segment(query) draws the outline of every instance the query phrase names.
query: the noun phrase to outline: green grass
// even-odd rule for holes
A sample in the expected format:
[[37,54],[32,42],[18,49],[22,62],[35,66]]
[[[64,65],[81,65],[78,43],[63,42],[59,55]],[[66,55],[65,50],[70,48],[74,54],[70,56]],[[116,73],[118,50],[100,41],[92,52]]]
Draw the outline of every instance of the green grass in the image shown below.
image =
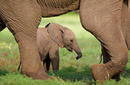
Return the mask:
[[[55,80],[44,80],[46,81],[38,80],[33,80],[30,78],[17,72],[17,69],[20,59],[17,43],[16,43],[14,38],[10,32],[6,29],[1,32],[0,35],[0,85],[95,85],[95,83],[93,79],[92,80],[91,69],[91,65],[99,63],[99,59],[97,59],[97,56],[100,56],[101,51],[100,50],[100,43],[88,32],[83,29],[80,23],[79,16],[71,13],[72,14],[68,14],[56,17],[50,18],[44,18],[40,24],[40,27],[44,26],[48,23],[53,22],[60,24],[69,28],[74,32],[77,38],[78,42],[79,45],[83,54],[83,57],[79,60],[78,61],[75,59],[76,55],[74,52],[69,52],[65,49],[60,49],[60,70],[56,72],[48,72],[49,75],[55,78]],[[105,82],[105,85],[130,85],[130,61],[127,65],[125,73],[122,74],[121,77],[122,80],[119,82],[113,81],[115,80],[110,80]]]

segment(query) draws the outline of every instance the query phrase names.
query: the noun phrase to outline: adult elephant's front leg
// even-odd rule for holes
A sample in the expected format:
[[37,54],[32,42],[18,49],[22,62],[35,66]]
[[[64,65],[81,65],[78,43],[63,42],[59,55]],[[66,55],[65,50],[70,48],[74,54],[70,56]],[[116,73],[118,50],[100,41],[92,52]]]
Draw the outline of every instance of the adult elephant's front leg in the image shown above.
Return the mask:
[[93,34],[101,43],[103,47],[104,48],[105,48],[107,55],[110,59],[110,60],[103,64],[98,64],[92,65],[92,70],[93,78],[96,80],[104,80],[112,78],[113,76],[118,74],[122,72],[121,71],[125,70],[124,69],[128,60],[128,50],[125,43],[125,39],[123,38],[123,34],[121,30],[121,16],[122,0],[81,0],[80,9],[81,22],[84,28]]
[[[44,80],[49,78],[49,77],[45,72],[40,62],[40,58],[38,52],[36,41],[36,33],[38,26],[40,22],[41,17],[40,10],[39,6],[38,6],[35,1],[37,0],[32,0],[31,3],[27,0],[22,1],[20,0],[14,0],[16,1],[15,3],[12,1],[8,3],[8,7],[6,2],[5,0],[5,5],[4,2],[2,6],[0,6],[4,9],[0,10],[2,14],[2,17],[4,21],[9,29],[13,34],[14,35],[19,47],[20,54],[21,60],[22,73],[28,76],[33,78],[34,79],[40,79]],[[7,0],[8,1],[10,0]]]

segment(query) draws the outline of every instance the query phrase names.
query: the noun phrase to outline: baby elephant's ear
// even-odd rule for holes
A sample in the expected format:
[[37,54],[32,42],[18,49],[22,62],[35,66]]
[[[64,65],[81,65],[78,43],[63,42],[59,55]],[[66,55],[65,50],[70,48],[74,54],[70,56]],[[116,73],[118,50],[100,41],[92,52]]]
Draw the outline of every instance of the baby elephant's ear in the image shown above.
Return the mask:
[[46,27],[47,29],[51,39],[58,44],[59,47],[63,48],[64,47],[63,38],[63,31],[62,26],[54,23],[51,23]]

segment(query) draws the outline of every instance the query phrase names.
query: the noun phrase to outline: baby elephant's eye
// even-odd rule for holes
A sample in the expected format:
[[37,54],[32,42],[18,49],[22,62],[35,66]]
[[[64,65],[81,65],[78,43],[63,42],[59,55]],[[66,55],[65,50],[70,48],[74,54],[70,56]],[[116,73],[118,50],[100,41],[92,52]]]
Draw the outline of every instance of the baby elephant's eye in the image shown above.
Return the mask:
[[73,42],[73,40],[69,40],[72,42]]

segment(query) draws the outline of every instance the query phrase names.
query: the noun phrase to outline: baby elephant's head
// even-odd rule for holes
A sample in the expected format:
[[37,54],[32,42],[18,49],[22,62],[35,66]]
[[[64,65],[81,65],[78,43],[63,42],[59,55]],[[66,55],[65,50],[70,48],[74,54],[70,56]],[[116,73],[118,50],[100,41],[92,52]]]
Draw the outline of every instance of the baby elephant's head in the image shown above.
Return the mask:
[[77,54],[78,56],[75,58],[78,59],[83,56],[82,55],[82,54],[77,42],[76,38],[73,32],[69,29],[58,24],[52,23],[50,23],[50,24],[45,27],[49,30],[48,31],[50,36],[52,40],[53,40],[60,46],[58,47],[63,47],[61,48],[65,47],[67,50],[72,52],[74,50]]

